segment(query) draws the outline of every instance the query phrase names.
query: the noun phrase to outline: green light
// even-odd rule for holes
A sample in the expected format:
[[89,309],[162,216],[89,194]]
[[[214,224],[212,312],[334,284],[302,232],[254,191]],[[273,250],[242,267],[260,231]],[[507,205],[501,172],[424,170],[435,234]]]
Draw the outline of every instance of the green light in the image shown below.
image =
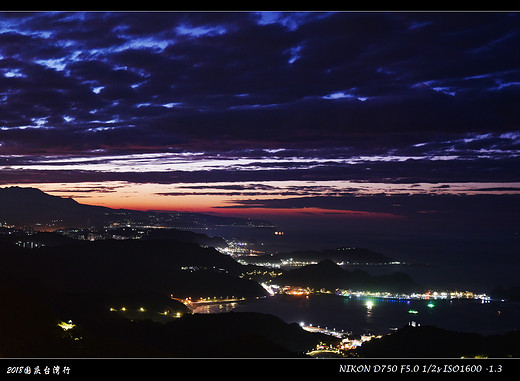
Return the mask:
[[416,314],[419,312],[415,310],[409,310],[408,312],[412,314]]
[[427,306],[430,308],[432,308],[436,306],[432,303],[429,303]]

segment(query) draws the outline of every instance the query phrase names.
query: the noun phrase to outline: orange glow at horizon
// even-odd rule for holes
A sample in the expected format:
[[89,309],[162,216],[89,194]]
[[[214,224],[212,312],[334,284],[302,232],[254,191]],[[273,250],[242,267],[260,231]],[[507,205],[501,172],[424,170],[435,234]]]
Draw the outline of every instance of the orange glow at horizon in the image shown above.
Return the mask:
[[254,208],[250,207],[246,208],[214,208],[204,213],[214,213],[223,214],[231,216],[244,216],[251,215],[260,216],[265,215],[266,217],[271,216],[275,216],[280,217],[285,216],[289,217],[296,216],[321,216],[339,217],[380,218],[403,218],[402,216],[386,213],[369,212],[348,210],[327,209],[314,207],[294,208]]
[[[215,206],[215,196],[195,196],[174,196],[180,199],[175,202],[158,200],[146,197],[139,197],[123,199],[110,199],[106,198],[104,202],[94,204],[88,203],[89,205],[104,206],[115,209],[127,209],[143,211],[170,211],[187,212],[240,217],[246,217],[251,216],[262,217],[277,216],[275,217],[307,216],[353,217],[360,218],[403,218],[394,214],[347,210],[329,209],[313,207],[293,208],[244,207],[233,207],[224,199],[219,200],[226,206]],[[81,203],[87,203],[80,200],[76,200]]]
[[[251,196],[246,193],[241,196],[221,194],[182,194],[182,187],[176,187],[169,184],[131,184],[123,182],[112,182],[110,183],[83,183],[67,184],[63,183],[23,184],[14,184],[10,186],[31,187],[37,188],[48,194],[61,197],[69,197],[81,204],[108,207],[114,209],[128,209],[142,211],[169,211],[188,212],[241,217],[281,217],[306,216],[364,218],[402,218],[393,214],[336,209],[329,209],[313,207],[292,208],[242,207],[235,202],[242,200],[251,200]],[[290,198],[267,192],[263,195],[254,195],[255,200],[278,198]],[[167,194],[174,191],[173,195]]]

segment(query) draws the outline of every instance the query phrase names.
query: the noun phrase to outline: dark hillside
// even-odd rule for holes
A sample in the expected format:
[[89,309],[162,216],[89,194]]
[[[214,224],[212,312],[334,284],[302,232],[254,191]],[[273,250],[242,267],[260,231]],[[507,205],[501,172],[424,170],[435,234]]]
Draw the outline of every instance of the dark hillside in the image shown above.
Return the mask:
[[79,241],[72,244],[34,249],[23,249],[16,246],[4,244],[4,249],[0,255],[0,263],[4,272],[35,279],[57,290],[68,290],[72,292],[152,292],[166,294],[174,293],[177,297],[193,296],[235,296],[252,297],[265,295],[265,290],[257,283],[239,278],[243,267],[230,257],[220,253],[212,248],[203,248],[196,244],[171,240],[104,240],[102,241]]
[[331,260],[325,260],[313,265],[309,265],[296,269],[285,272],[277,278],[277,282],[281,285],[289,285],[319,289],[324,288],[332,290],[337,288],[359,290],[401,292],[417,291],[422,288],[406,274],[402,273],[396,273],[388,275],[372,276],[365,272],[360,270],[347,271],[342,269]]
[[505,358],[512,357],[518,358],[520,354],[520,346],[517,342],[520,338],[520,332],[515,331],[503,335],[483,336],[474,333],[456,332],[429,326],[423,326],[417,327],[407,326],[390,335],[385,336],[380,339],[367,342],[354,351],[357,356],[371,358],[440,358],[483,357],[501,357]]

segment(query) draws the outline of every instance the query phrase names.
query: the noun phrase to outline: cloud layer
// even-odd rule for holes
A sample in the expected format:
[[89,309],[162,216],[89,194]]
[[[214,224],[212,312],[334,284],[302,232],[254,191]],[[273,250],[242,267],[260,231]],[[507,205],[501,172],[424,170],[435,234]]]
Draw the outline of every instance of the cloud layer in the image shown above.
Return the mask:
[[285,13],[204,13],[154,12],[91,13],[44,12],[31,14],[3,13],[0,43],[2,151],[15,153],[38,152],[87,152],[98,149],[117,150],[178,148],[219,150],[240,147],[306,147],[310,144],[357,146],[367,137],[390,136],[387,145],[398,144],[402,135],[414,143],[443,134],[462,137],[469,133],[518,131],[518,108],[513,105],[518,93],[520,59],[516,48],[519,43],[518,14],[498,13]]

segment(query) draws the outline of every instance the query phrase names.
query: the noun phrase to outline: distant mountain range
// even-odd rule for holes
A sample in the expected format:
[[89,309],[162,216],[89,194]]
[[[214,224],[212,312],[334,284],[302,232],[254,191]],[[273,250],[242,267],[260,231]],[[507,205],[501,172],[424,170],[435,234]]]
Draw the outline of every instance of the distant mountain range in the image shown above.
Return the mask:
[[61,228],[74,227],[78,228],[87,227],[103,226],[107,224],[130,221],[144,225],[153,224],[175,228],[203,228],[207,226],[271,226],[270,222],[242,218],[224,217],[195,213],[152,211],[139,211],[127,209],[115,209],[106,207],[81,204],[71,198],[65,198],[48,194],[36,188],[12,186],[0,188],[0,223],[24,227],[32,227],[41,230],[55,230]]
[[109,208],[94,206],[83,205],[70,198],[64,198],[47,194],[36,188],[12,187],[0,188],[0,222],[7,224],[19,226],[50,226],[51,224],[55,226],[65,225],[72,226],[88,226],[89,223],[95,223],[105,218],[107,213],[111,211]]

